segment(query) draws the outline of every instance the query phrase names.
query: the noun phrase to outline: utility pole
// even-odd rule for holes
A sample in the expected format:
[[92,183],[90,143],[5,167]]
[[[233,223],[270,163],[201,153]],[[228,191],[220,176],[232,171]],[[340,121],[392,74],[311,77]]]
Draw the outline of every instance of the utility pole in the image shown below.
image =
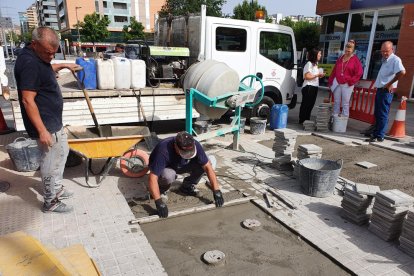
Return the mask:
[[76,14],[77,26],[77,34],[78,36],[77,41],[78,41],[79,53],[81,50],[80,34],[79,27],[78,11],[78,9],[80,9],[83,7],[76,6],[75,9]]
[[253,0],[251,0],[251,20],[254,21],[254,13]]

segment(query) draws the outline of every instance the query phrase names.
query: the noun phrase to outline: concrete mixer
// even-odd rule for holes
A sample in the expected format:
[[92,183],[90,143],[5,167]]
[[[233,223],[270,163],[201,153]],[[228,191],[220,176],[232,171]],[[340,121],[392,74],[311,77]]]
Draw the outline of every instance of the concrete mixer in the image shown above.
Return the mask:
[[[237,72],[224,63],[213,60],[206,60],[192,65],[185,74],[183,85],[186,95],[186,131],[191,134],[199,141],[223,135],[227,133],[233,133],[233,149],[239,150],[240,122],[241,111],[243,107],[252,107],[258,104],[262,100],[264,92],[264,86],[261,79],[253,75],[249,75],[245,77],[240,81]],[[230,109],[235,109],[235,115],[230,125],[211,131],[199,134],[193,128],[192,120],[193,116],[193,107],[201,114],[211,119],[218,119]],[[255,98],[259,87],[259,98]]]

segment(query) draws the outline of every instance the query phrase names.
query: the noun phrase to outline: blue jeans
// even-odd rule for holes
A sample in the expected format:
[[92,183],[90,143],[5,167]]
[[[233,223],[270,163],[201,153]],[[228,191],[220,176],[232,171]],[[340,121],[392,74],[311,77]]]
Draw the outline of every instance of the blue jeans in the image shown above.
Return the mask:
[[40,170],[44,192],[44,201],[46,205],[50,205],[53,199],[55,199],[58,192],[63,189],[62,181],[63,179],[63,174],[67,158],[69,152],[69,148],[67,140],[67,135],[63,128],[61,130],[55,133],[51,134],[53,143],[51,147],[46,146],[42,144],[37,139],[38,146],[41,151]]
[[386,89],[382,88],[378,88],[376,93],[375,104],[374,114],[375,118],[375,130],[373,134],[374,137],[380,138],[384,138],[387,129],[388,121],[388,117],[392,100],[393,98],[393,93],[391,93]]

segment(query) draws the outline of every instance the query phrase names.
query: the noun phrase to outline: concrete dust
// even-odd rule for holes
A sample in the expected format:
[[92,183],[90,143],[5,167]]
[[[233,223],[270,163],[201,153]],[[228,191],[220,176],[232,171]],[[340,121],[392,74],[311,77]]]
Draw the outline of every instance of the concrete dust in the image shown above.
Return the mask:
[[[372,185],[376,185],[380,186],[381,190],[394,189],[398,189],[414,197],[414,183],[413,179],[414,171],[414,157],[403,154],[371,145],[351,146],[344,145],[318,137],[311,135],[301,135],[297,137],[294,156],[296,156],[298,144],[314,144],[322,147],[322,158],[332,160],[343,159],[344,164],[340,175],[352,181]],[[356,163],[366,161],[376,164],[377,167],[366,169],[358,166]],[[273,140],[266,140],[259,143],[271,148],[273,144]]]
[[[220,208],[191,215],[183,216],[141,225],[141,227],[169,275],[303,275],[349,275],[349,274],[315,249],[280,225],[251,203],[246,203],[240,205]],[[202,261],[202,255],[209,250],[220,250],[226,254],[225,264],[221,266],[209,266]],[[242,227],[241,223],[247,218],[259,220],[263,227],[257,231],[251,231]]]

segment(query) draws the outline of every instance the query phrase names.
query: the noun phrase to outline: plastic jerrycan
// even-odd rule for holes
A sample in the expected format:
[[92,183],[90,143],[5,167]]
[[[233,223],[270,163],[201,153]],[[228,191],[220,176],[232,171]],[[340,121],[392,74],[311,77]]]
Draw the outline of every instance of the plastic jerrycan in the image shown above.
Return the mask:
[[76,73],[80,81],[84,80],[83,81],[85,88],[85,89],[89,89],[92,90],[97,88],[96,71],[96,64],[94,59],[92,58],[80,57],[76,59],[76,64],[77,64],[83,67],[83,70],[82,70]]
[[96,63],[97,71],[97,85],[98,89],[103,89],[101,90],[108,89],[113,89],[115,88],[114,69],[113,65],[113,61],[109,59],[106,60],[98,59]]
[[114,57],[110,58],[112,59],[114,66],[115,88],[116,89],[130,89],[131,85],[131,64],[129,59],[120,57]]
[[136,60],[132,59],[130,60],[131,66],[131,88],[134,89],[140,89],[145,87],[146,85],[146,68],[145,61],[141,60]]
[[270,119],[270,128],[271,130],[276,129],[286,128],[287,124],[288,112],[289,109],[287,105],[279,104],[274,104],[271,110]]

